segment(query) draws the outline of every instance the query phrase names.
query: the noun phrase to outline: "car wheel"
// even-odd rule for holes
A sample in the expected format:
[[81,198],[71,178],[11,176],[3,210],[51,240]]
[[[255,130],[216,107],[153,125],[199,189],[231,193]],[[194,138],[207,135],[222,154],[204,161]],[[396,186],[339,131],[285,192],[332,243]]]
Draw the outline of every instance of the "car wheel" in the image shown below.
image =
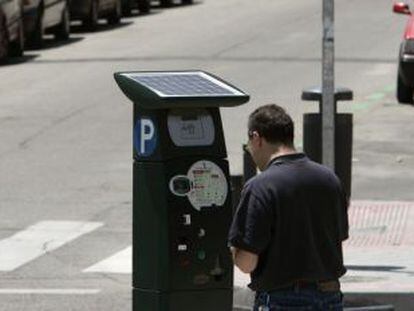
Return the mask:
[[99,4],[98,0],[91,0],[91,5],[88,18],[83,22],[86,27],[91,31],[95,31],[96,30],[98,26],[99,16]]
[[160,0],[160,3],[162,7],[171,7],[173,3],[173,1],[171,0]]
[[62,13],[62,16],[61,23],[58,25],[54,34],[56,39],[59,40],[68,40],[70,35],[70,21],[69,10],[67,5],[65,5],[65,7]]
[[145,14],[149,13],[151,9],[151,0],[138,0],[138,11],[139,9],[140,13]]
[[21,18],[19,21],[18,37],[15,41],[10,43],[9,56],[14,57],[19,57],[23,56],[24,50],[24,31],[23,22]]
[[44,32],[43,19],[43,11],[40,7],[38,10],[38,15],[36,23],[35,29],[28,39],[29,44],[32,48],[39,49],[43,47],[43,36]]
[[109,24],[114,25],[119,23],[121,19],[122,15],[122,7],[121,0],[116,0],[114,9],[110,16],[107,18]]
[[7,28],[5,23],[5,19],[2,19],[0,15],[0,59],[1,59],[5,58],[8,54],[9,46],[8,33]]
[[398,72],[397,85],[397,99],[399,103],[404,104],[412,104],[413,102],[413,89],[406,85],[401,77],[401,76]]

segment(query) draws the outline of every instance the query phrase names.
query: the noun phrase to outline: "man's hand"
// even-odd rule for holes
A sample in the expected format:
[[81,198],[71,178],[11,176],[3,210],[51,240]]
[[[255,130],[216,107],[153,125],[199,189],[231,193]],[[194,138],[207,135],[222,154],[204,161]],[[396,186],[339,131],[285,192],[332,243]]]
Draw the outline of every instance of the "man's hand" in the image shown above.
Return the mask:
[[255,270],[256,267],[258,262],[258,255],[255,254],[250,252],[233,247],[230,247],[230,251],[231,251],[234,264],[243,272],[246,273],[250,273]]

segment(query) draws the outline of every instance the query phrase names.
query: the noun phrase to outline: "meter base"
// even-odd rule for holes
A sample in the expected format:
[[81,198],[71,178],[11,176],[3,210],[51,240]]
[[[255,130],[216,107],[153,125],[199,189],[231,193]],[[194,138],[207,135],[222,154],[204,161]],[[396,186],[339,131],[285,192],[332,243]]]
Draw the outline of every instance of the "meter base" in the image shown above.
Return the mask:
[[197,290],[189,291],[161,292],[134,288],[133,291],[133,311],[204,311],[231,311],[233,302],[233,293],[232,289]]

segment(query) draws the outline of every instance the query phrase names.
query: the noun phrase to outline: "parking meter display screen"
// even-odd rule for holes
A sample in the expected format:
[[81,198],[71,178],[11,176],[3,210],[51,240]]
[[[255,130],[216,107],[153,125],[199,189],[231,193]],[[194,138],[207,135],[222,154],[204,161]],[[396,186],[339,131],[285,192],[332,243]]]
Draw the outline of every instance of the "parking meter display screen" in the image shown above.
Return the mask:
[[208,97],[227,96],[244,95],[243,93],[231,86],[206,73],[199,71],[191,71],[187,72],[149,72],[125,73],[123,75],[129,78],[151,90],[161,97]]
[[[187,174],[188,183],[185,179],[185,176],[179,175],[172,178],[169,185],[171,192],[178,196],[182,196],[186,195],[192,206],[199,211],[203,208],[209,208],[217,206],[223,206],[226,200],[228,192],[228,185],[226,177],[224,173],[220,167],[211,161],[202,160],[195,163],[191,166]],[[189,184],[190,189],[186,188]]]
[[202,109],[198,109],[196,110],[172,110],[168,116],[168,128],[170,136],[174,144],[181,147],[188,146],[207,146],[213,144],[215,136],[215,131],[213,119],[208,110]]

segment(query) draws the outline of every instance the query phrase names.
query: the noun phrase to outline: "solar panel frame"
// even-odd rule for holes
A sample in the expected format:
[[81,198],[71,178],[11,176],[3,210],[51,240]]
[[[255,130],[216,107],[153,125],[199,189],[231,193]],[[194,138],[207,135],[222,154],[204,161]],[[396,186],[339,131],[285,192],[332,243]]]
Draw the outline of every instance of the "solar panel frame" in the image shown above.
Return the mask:
[[173,71],[171,72],[134,72],[122,73],[122,75],[135,82],[140,84],[153,92],[162,98],[204,98],[227,97],[232,97],[245,96],[247,95],[233,86],[203,71]]

